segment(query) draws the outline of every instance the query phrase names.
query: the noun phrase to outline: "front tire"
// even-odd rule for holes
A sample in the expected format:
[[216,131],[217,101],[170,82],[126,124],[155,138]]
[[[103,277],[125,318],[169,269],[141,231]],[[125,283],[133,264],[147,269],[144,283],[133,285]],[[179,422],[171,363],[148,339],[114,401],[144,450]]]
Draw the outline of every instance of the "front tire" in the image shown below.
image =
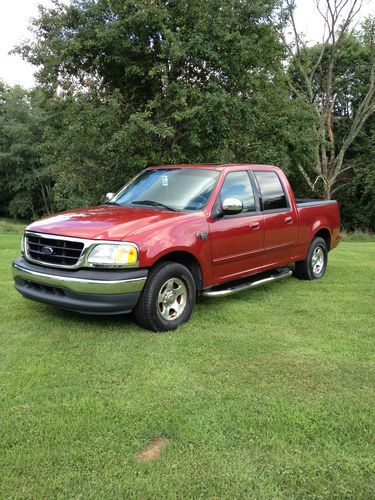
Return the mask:
[[306,259],[295,264],[295,274],[297,278],[307,280],[319,279],[323,277],[326,271],[328,258],[328,252],[327,245],[324,239],[320,237],[313,238],[313,240],[309,248]]
[[154,267],[151,271],[143,291],[134,311],[135,317],[138,324],[144,328],[157,332],[174,330],[180,325],[185,322],[190,318],[195,301],[196,295],[196,288],[193,276],[187,268],[181,264],[173,262],[162,262]]

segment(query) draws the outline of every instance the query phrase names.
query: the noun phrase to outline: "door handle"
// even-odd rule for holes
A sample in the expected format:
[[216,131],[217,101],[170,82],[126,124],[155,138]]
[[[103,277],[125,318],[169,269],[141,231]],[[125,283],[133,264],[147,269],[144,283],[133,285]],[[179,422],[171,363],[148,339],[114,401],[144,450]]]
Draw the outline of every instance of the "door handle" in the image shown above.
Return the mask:
[[285,219],[285,223],[289,224],[293,224],[293,218],[291,217],[286,217]]
[[259,229],[260,225],[260,223],[258,222],[254,222],[250,223],[250,225],[251,229],[255,230]]

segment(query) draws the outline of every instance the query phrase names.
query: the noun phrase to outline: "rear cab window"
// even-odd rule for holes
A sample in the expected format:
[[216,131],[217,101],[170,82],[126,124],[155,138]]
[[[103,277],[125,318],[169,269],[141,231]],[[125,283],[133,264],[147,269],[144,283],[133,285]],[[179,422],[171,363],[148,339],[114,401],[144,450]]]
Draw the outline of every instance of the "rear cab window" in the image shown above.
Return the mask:
[[259,188],[262,203],[264,211],[279,211],[288,210],[290,207],[287,197],[280,179],[276,172],[270,171],[253,171],[256,180]]

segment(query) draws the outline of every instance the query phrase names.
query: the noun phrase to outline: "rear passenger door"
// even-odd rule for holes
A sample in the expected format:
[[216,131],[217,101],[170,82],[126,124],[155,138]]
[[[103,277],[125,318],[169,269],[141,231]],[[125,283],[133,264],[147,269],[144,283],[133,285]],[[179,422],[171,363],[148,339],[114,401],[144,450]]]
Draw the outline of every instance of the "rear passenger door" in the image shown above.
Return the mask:
[[278,175],[275,171],[268,170],[260,171],[255,170],[253,173],[258,187],[263,215],[264,215],[264,266],[276,266],[286,264],[290,262],[293,254],[297,238],[298,228],[296,216],[286,192]]
[[[213,278],[215,282],[226,281],[244,276],[261,269],[263,260],[263,217],[259,210],[259,201],[254,192],[253,183],[247,170],[227,172],[213,210],[209,223],[212,257]],[[240,199],[243,205],[243,211],[236,215],[217,215],[224,199],[233,197]]]

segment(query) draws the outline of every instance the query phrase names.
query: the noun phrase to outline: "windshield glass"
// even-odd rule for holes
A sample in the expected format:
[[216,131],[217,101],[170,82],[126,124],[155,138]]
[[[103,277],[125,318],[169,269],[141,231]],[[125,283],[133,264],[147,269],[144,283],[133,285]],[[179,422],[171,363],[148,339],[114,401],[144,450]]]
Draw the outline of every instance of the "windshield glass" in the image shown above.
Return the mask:
[[167,169],[156,169],[146,170],[137,177],[113,198],[112,203],[127,206],[131,205],[135,207],[144,205],[151,206],[165,210],[200,210],[205,206],[211,194],[221,172],[209,169],[183,168],[169,168]]

